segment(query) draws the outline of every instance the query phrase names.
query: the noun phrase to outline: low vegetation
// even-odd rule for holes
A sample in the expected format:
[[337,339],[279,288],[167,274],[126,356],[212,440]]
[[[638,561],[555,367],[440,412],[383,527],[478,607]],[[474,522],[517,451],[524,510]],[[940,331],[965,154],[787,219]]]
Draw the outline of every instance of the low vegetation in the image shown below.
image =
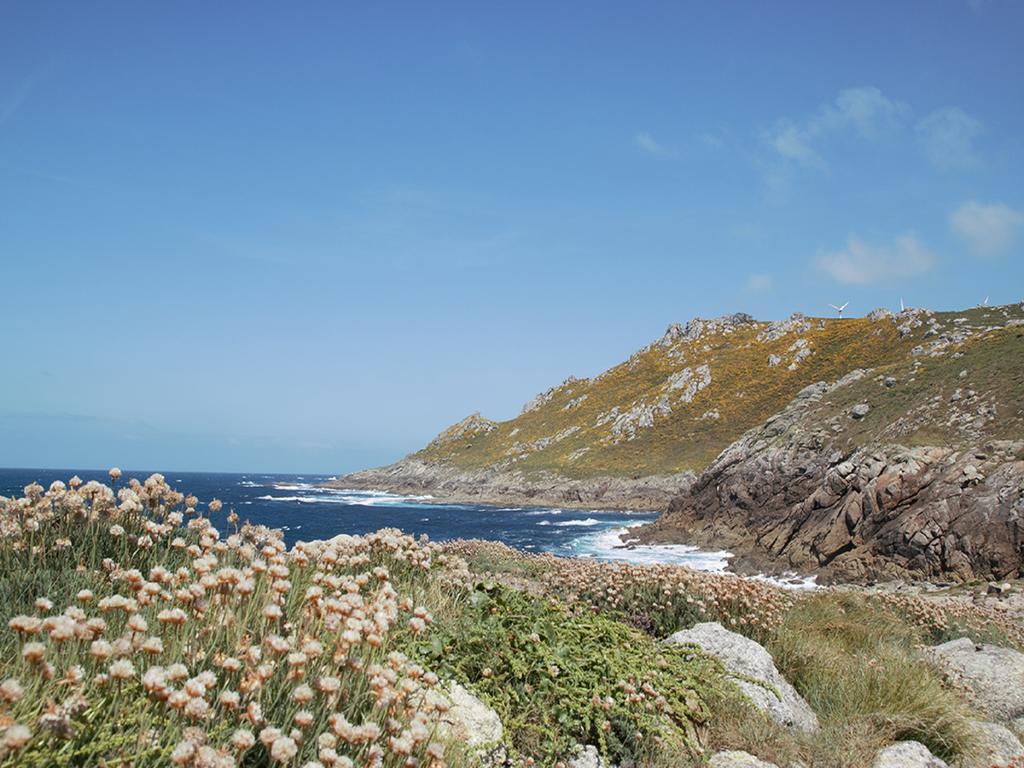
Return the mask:
[[767,644],[779,668],[818,714],[823,726],[822,740],[843,746],[849,765],[867,765],[873,752],[893,741],[914,740],[925,744],[933,753],[950,760],[972,749],[969,707],[955,694],[944,687],[938,675],[920,660],[921,633],[885,607],[872,604],[862,596],[850,594],[812,595],[798,601]]
[[[907,597],[895,598],[832,591],[802,595],[766,583],[666,566],[626,566],[525,554],[491,542],[429,543],[392,530],[287,548],[279,532],[229,519],[234,530],[220,534],[204,515],[220,507],[171,490],[160,475],[122,483],[114,470],[111,486],[76,481],[26,487],[23,499],[0,499],[0,591],[6,628],[0,635],[0,766],[335,766],[462,766],[475,758],[444,729],[448,681],[460,682],[502,717],[506,753],[514,765],[564,765],[578,744],[593,745],[610,764],[658,767],[701,764],[713,748],[744,748],[780,763],[798,759],[809,767],[865,765],[874,749],[897,738],[916,738],[949,759],[971,750],[965,704],[921,658],[919,647],[956,631],[978,631],[1020,645],[1020,628],[1004,618],[964,608],[954,612]],[[717,621],[765,645],[823,723],[818,735],[795,736],[748,706],[721,664],[694,647],[661,644],[663,636],[701,621]]]
[[617,765],[625,761],[662,762],[701,750],[699,735],[708,723],[708,700],[718,695],[728,684],[718,663],[692,648],[660,645],[656,640],[616,620],[593,614],[572,615],[562,604],[487,582],[475,590],[469,609],[457,620],[437,628],[421,650],[421,657],[443,675],[470,685],[502,718],[514,755],[553,759],[571,754],[576,744],[594,744],[605,759]]
[[922,657],[921,648],[962,636],[1024,649],[1024,627],[1001,611],[964,602],[940,603],[919,595],[884,593],[871,594],[839,590],[799,592],[736,576],[702,573],[667,565],[611,564],[519,552],[496,542],[463,540],[446,544],[444,549],[462,556],[472,569],[488,577],[556,599],[577,613],[613,617],[658,638],[703,621],[715,621],[766,646],[781,672],[807,700],[821,721],[821,731],[813,736],[801,735],[780,727],[724,690],[706,697],[710,708],[703,744],[712,749],[743,749],[783,766],[798,760],[810,768],[863,768],[879,748],[898,740],[915,739],[949,761],[974,750],[970,727],[971,711],[959,692],[948,689],[938,672]]

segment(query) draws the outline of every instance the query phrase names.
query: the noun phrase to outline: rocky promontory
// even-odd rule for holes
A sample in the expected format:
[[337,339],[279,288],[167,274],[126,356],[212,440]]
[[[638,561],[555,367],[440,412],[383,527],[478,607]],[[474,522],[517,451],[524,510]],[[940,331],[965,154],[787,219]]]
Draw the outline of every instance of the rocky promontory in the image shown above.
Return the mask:
[[[683,493],[674,499],[661,519],[639,531],[638,540],[648,543],[684,541],[697,545],[729,549],[735,553],[734,567],[749,571],[797,570],[844,581],[885,580],[909,576],[927,580],[1019,577],[1024,559],[1024,441],[992,441],[972,447],[877,445],[849,450],[815,419],[823,398],[835,389],[820,383],[804,390],[785,411],[734,443]],[[851,409],[850,419],[864,418]]]
[[934,581],[1015,578],[1024,573],[1024,304],[949,312],[876,310],[861,318],[813,318],[797,313],[783,320],[762,323],[743,313],[670,325],[663,336],[595,378],[570,378],[530,400],[516,418],[495,422],[475,413],[445,430],[421,450],[392,465],[339,477],[331,486],[430,495],[445,501],[663,511],[660,520],[634,532],[642,543],[681,543],[734,552],[733,567],[746,572],[811,572],[828,579],[861,582],[909,577]]
[[370,490],[382,490],[409,495],[428,495],[450,502],[513,505],[534,505],[657,511],[665,509],[671,500],[687,489],[696,477],[693,472],[636,478],[608,477],[570,479],[551,472],[543,472],[528,476],[516,471],[489,469],[465,470],[440,461],[429,461],[409,457],[392,465],[348,474],[326,484],[331,487]]

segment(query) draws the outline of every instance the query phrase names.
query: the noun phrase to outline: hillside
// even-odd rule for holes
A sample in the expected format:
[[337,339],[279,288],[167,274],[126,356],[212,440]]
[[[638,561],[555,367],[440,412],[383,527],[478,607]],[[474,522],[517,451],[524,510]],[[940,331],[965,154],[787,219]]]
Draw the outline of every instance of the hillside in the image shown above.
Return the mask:
[[[591,379],[570,378],[529,401],[516,418],[497,423],[475,413],[444,431],[425,448],[388,467],[356,473],[339,479],[339,485],[422,491],[453,498],[531,499],[542,502],[656,508],[689,483],[735,440],[782,410],[804,388],[819,381],[834,382],[856,369],[870,369],[876,377],[914,367],[924,372],[910,381],[907,375],[896,377],[901,385],[880,391],[873,416],[844,433],[851,444],[877,437],[870,429],[886,416],[923,403],[931,388],[943,386],[933,378],[959,374],[934,363],[954,359],[967,347],[977,346],[985,396],[999,406],[1000,417],[979,427],[979,433],[992,438],[1020,436],[1021,387],[1019,379],[996,376],[995,357],[1008,364],[1024,362],[1019,346],[1010,341],[997,342],[1006,327],[1024,321],[1024,309],[1014,305],[940,313],[915,308],[896,315],[880,309],[863,318],[833,319],[794,316],[778,322],[759,322],[744,314],[671,325],[663,336],[615,367]],[[926,409],[912,424],[899,428],[899,440],[911,443],[946,442],[964,439],[957,424],[946,424]]]
[[657,522],[634,532],[643,543],[685,543],[733,551],[733,568],[749,572],[797,571],[845,581],[915,577],[935,580],[1013,577],[1021,573],[1024,560],[1024,305],[1010,305],[949,312],[909,309],[896,315],[880,309],[863,318],[831,319],[796,316],[768,324],[740,314],[670,326],[664,336],[593,380],[572,378],[532,399],[515,419],[495,423],[476,413],[444,431],[426,447],[393,465],[340,477],[334,485],[431,494],[449,500],[663,510]]

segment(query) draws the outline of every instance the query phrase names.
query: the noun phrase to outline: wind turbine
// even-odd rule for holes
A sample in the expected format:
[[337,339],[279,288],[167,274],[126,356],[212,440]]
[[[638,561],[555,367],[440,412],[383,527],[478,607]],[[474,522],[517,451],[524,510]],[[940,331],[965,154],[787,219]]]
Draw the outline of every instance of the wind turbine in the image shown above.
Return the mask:
[[902,314],[905,310],[905,306],[903,300],[901,296],[900,303],[900,311]]
[[988,307],[989,303],[989,296],[986,296],[984,300],[981,305],[983,307]]
[[829,305],[838,312],[839,318],[842,319],[842,314],[846,307],[848,306],[849,302],[847,302],[840,306],[832,304]]

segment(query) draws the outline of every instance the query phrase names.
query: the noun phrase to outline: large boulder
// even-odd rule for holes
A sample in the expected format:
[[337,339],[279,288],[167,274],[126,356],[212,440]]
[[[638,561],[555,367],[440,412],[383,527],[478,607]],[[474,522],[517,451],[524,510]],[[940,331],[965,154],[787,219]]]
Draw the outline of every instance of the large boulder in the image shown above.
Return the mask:
[[779,724],[810,733],[818,730],[818,722],[815,713],[778,671],[770,654],[759,644],[743,636],[725,629],[721,624],[709,622],[698,624],[691,629],[675,632],[665,642],[677,644],[694,644],[721,661],[729,672],[737,678],[737,684],[754,705]]
[[730,751],[718,752],[711,757],[708,763],[709,768],[778,768],[775,764],[769,763],[761,760],[753,755],[743,751],[735,750],[737,751]]
[[949,768],[945,762],[931,753],[923,744],[915,741],[902,741],[880,750],[875,757],[872,768]]
[[993,722],[976,722],[974,726],[974,734],[977,740],[978,748],[976,754],[970,759],[964,762],[961,768],[989,768],[993,766],[1005,766],[1009,764],[1016,758],[1024,758],[1024,746],[1016,736],[1006,727]]
[[1024,715],[1024,654],[1008,648],[985,644],[976,644],[969,638],[964,637],[930,648],[928,655],[953,684],[963,688],[987,718],[1000,723],[1008,723]]

